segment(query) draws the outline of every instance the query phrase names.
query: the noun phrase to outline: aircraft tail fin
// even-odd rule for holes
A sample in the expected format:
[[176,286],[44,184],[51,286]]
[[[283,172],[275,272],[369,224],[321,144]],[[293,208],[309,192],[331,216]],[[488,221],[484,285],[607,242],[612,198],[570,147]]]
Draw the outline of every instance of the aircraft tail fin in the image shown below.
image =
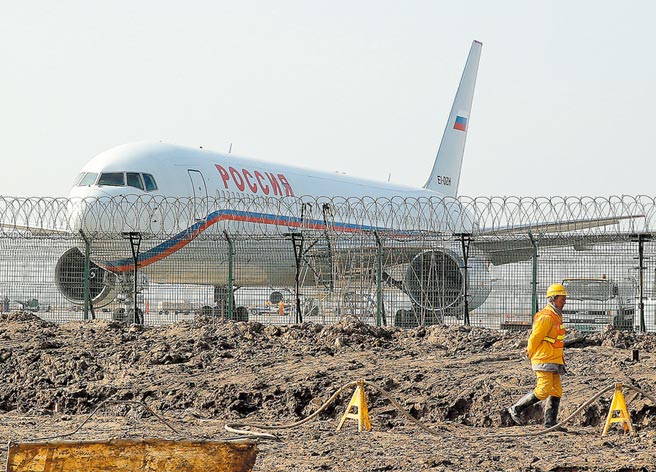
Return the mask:
[[447,196],[457,196],[459,181],[474,91],[482,44],[478,41],[473,41],[463,73],[433,167],[429,178],[423,188],[438,192]]

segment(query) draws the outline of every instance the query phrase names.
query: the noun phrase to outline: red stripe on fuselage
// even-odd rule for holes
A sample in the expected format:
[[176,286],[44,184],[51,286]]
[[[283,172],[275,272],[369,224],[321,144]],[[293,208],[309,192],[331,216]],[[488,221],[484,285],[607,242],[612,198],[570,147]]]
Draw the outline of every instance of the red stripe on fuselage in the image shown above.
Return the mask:
[[[245,215],[220,215],[204,223],[188,236],[182,240],[158,254],[137,263],[139,268],[145,267],[162,259],[183,248],[193,240],[210,226],[224,220],[237,221],[293,227],[302,227],[310,229],[321,230],[325,229],[327,225],[320,223],[311,223],[300,221],[294,221],[290,220],[284,221],[275,217],[256,217]],[[125,265],[109,267],[100,265],[105,269],[115,272],[126,272],[134,269],[134,264],[123,264]],[[338,228],[342,232],[355,232],[360,230],[360,228],[354,227]]]

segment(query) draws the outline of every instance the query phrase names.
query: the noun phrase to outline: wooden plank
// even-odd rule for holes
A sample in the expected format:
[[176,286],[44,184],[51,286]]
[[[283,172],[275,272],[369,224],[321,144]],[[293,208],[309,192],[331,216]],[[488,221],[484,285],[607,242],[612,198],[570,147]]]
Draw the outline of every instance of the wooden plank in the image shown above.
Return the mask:
[[194,472],[198,471],[213,472],[250,472],[256,460],[257,450],[255,443],[249,441],[239,442],[191,441],[190,440],[178,441],[155,439],[118,439],[105,441],[68,441],[9,444],[7,472],[89,472],[112,471],[160,471],[164,472],[183,471]]

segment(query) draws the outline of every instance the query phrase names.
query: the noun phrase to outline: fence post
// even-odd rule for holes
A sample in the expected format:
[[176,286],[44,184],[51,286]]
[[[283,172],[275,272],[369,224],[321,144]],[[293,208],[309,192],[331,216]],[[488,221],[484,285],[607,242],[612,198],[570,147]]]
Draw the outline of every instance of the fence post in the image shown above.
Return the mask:
[[330,269],[330,279],[329,286],[331,293],[334,289],[334,281],[333,262],[332,245],[330,236],[329,225],[329,220],[328,216],[334,217],[331,212],[332,212],[331,207],[327,202],[322,205],[323,218],[324,222],[324,233],[326,238],[328,250],[329,265]]
[[300,275],[302,258],[303,252],[304,238],[302,233],[291,233],[291,238],[294,250],[296,267],[295,276],[296,317],[296,323],[303,323],[300,300]]
[[228,278],[227,282],[228,302],[228,320],[234,320],[233,313],[234,309],[233,304],[234,297],[233,293],[234,269],[234,244],[227,231],[225,229],[224,234],[228,243]]
[[139,315],[138,308],[138,261],[140,245],[142,240],[142,236],[140,232],[122,232],[123,237],[129,240],[132,253],[133,263],[133,311],[132,315],[128,317],[127,321],[130,323],[143,324],[145,320]]
[[470,326],[469,308],[468,299],[468,262],[469,252],[471,240],[471,234],[467,233],[459,233],[460,238],[463,256],[464,268],[463,286],[464,296],[464,322],[465,326]]
[[377,247],[377,269],[376,273],[377,289],[377,326],[387,325],[384,311],[383,300],[382,282],[383,280],[383,261],[382,242],[377,231],[374,231]]
[[537,288],[537,273],[538,251],[538,247],[534,238],[531,232],[529,230],[528,235],[530,240],[533,247],[532,262],[532,311],[530,320],[532,323],[533,315],[538,311]]
[[85,243],[85,251],[84,274],[84,289],[83,287],[84,295],[84,320],[88,320],[88,316],[90,301],[90,242],[87,238],[82,229],[80,229],[80,233]]
[[638,268],[639,276],[639,296],[640,332],[644,333],[646,330],[644,307],[644,242],[651,240],[651,236],[647,234],[638,234],[633,236],[633,240],[638,242],[638,254],[639,264]]

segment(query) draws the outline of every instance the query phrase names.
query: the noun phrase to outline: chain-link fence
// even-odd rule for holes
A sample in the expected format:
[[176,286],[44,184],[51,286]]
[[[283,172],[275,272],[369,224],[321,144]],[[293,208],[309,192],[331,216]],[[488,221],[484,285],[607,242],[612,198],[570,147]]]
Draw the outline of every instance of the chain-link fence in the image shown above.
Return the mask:
[[564,282],[570,293],[564,313],[565,324],[583,331],[601,330],[610,325],[619,329],[656,331],[656,269],[651,229],[656,201],[649,197],[571,198],[500,198],[418,199],[232,198],[228,196],[214,199],[177,199],[124,197],[119,199],[24,199],[0,197],[0,306],[3,311],[26,309],[48,320],[61,321],[100,318],[156,324],[203,316],[270,323],[333,322],[352,314],[371,324],[407,327],[443,323],[511,329],[527,327],[535,310],[544,304],[545,288],[553,282]]

